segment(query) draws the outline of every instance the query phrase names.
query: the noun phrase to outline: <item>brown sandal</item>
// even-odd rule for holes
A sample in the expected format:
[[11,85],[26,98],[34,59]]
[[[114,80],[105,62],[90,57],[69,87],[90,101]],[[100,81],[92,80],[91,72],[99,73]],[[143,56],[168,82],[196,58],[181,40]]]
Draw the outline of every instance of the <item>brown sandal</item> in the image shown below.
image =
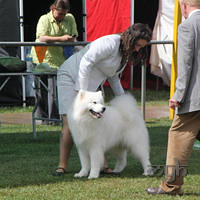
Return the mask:
[[108,168],[110,167],[106,167],[99,173],[101,174],[114,175],[119,175],[119,173],[113,172],[112,169]]
[[[60,167],[58,167],[58,169],[57,167],[53,173],[53,176],[61,176],[65,174],[66,172],[66,170],[64,168]],[[61,169],[63,171],[56,171],[60,169]]]

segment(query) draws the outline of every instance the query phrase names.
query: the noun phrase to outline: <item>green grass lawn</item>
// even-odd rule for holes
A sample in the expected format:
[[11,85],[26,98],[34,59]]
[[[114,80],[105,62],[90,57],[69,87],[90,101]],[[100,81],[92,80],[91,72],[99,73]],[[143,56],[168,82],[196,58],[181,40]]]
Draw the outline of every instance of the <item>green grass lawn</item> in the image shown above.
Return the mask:
[[[146,105],[168,105],[168,102],[170,94],[169,90],[165,89],[166,90],[157,90],[159,91],[153,90],[148,90],[150,89],[146,90]],[[128,92],[132,94],[135,98],[139,106],[140,104],[141,106],[141,91],[139,90],[128,90],[124,92]],[[114,97],[112,91],[109,87],[104,87],[105,93],[105,100],[108,101]]]
[[[0,128],[0,200],[91,200],[99,199],[104,200],[112,199],[117,200],[145,200],[149,199],[162,200],[180,199],[189,200],[196,200],[200,199],[200,160],[199,158],[200,150],[193,150],[189,164],[189,170],[188,174],[185,178],[185,182],[183,189],[185,195],[181,197],[161,196],[154,196],[146,194],[145,189],[151,186],[158,186],[163,177],[157,174],[153,177],[146,177],[142,176],[143,171],[139,162],[128,155],[128,162],[127,166],[120,176],[113,176],[105,175],[96,180],[89,180],[86,178],[77,179],[73,177],[74,173],[78,172],[80,168],[79,157],[74,146],[69,162],[67,173],[62,177],[56,177],[52,176],[52,172],[56,167],[58,163],[59,153],[59,138],[61,126],[47,126],[43,125],[37,127],[38,138],[35,141],[33,138],[31,125],[2,125]],[[167,135],[171,122],[166,118],[160,119],[151,119],[146,122],[149,131],[151,144],[151,161],[153,165],[164,165],[165,161],[167,142]],[[107,160],[110,167],[114,167],[114,160],[108,153]]]

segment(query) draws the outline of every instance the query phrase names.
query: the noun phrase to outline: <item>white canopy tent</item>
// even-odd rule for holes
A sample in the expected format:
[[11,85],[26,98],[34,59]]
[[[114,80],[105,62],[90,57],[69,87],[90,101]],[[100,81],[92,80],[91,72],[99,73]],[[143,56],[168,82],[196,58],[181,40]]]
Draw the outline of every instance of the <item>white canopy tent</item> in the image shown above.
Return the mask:
[[[163,0],[159,0],[159,7],[153,31],[153,36],[152,40],[166,41],[167,40],[173,40],[173,34],[174,14],[174,10],[175,0],[167,0],[169,1]],[[151,66],[151,73],[162,78],[165,84],[169,86],[170,84],[171,73],[172,55],[172,45],[170,44],[167,44],[163,45],[152,45],[151,50],[150,62]]]

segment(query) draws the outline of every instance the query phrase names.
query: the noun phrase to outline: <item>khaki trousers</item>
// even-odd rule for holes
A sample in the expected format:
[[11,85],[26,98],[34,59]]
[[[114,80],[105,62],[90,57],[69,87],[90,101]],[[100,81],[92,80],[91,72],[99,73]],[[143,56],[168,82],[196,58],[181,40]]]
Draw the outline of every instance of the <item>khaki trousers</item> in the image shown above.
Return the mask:
[[165,175],[165,179],[161,182],[161,186],[160,186],[164,191],[172,193],[179,193],[184,182],[183,183],[184,177],[185,174],[186,176],[186,167],[188,163],[189,157],[192,151],[194,142],[198,133],[200,129],[200,111],[197,111],[193,112],[184,114],[176,115],[175,116],[170,129],[169,131],[168,140],[168,145],[166,163]]

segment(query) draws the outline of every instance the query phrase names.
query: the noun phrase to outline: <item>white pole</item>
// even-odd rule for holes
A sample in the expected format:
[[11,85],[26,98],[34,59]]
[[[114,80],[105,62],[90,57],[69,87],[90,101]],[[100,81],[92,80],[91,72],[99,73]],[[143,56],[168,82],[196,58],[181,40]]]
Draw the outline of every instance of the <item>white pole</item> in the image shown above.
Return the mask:
[[[134,0],[131,0],[131,17],[130,21],[131,25],[134,24],[134,4],[135,6]],[[130,88],[132,91],[133,87],[133,66],[131,66],[130,71]]]
[[[142,73],[141,88],[142,86],[141,91],[141,96],[142,108],[141,110],[144,121],[145,119],[145,111],[146,95],[146,64],[146,60],[143,60],[142,63]],[[134,0],[131,0],[131,25],[134,24],[134,10],[135,4]],[[133,66],[131,66],[130,73],[130,88],[132,91],[133,87]]]
[[87,22],[86,24],[87,20],[87,15],[86,4],[86,0],[82,0],[83,10],[82,8],[83,12],[83,41],[87,41]]
[[[20,27],[20,41],[23,42],[24,42],[24,21],[23,6],[23,0],[19,0],[19,11]],[[26,102],[26,95],[25,91],[26,93],[25,82],[25,78],[26,77],[22,76],[22,92],[23,104],[24,108],[26,105],[25,100]],[[21,60],[25,61],[25,57],[24,46],[21,46]]]
[[141,110],[144,121],[145,119],[145,111],[146,95],[146,60],[142,60],[142,65],[141,63],[142,67],[142,73],[141,88],[142,86],[141,93],[141,102],[142,106]]
[[[20,41],[23,42],[24,42],[24,21],[23,6],[23,0],[19,0],[19,13],[20,17],[19,15],[20,23]],[[21,46],[21,59],[24,60],[25,60],[24,46]]]
[[134,11],[135,3],[134,2],[136,1],[132,0],[131,1],[131,24],[134,24]]

